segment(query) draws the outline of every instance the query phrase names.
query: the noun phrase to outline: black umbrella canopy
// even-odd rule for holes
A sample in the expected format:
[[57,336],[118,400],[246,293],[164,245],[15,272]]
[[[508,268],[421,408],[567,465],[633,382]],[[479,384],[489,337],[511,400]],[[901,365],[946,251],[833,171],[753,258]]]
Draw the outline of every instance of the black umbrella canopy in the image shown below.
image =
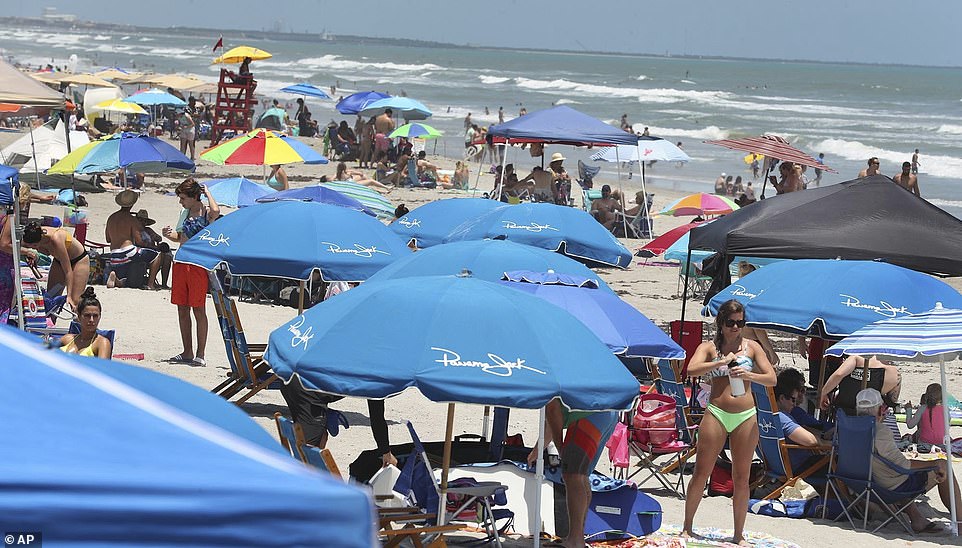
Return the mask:
[[921,272],[945,276],[962,276],[962,221],[897,185],[888,177],[876,175],[825,187],[777,196],[748,206],[691,231],[690,249],[715,250],[722,260],[737,256],[795,259],[816,259],[879,260]]

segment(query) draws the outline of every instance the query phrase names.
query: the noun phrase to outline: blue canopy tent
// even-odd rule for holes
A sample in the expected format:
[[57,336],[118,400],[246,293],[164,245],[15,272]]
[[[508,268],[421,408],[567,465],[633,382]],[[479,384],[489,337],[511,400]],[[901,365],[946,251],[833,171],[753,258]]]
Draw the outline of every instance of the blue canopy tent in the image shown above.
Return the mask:
[[[489,139],[504,138],[507,145],[531,143],[552,144],[575,146],[597,146],[628,145],[637,146],[639,137],[562,104],[549,109],[533,112],[490,128],[488,134]],[[500,198],[500,189],[504,184],[499,184],[498,200]],[[644,181],[642,191],[646,192]]]
[[271,436],[233,405],[186,382],[138,367],[42,349],[34,338],[0,326],[0,360],[18,380],[0,385],[0,431],[6,440],[0,468],[0,511],[7,531],[41,531],[49,544],[65,546],[181,545],[228,546],[259,544],[282,546],[315,544],[321,538],[335,546],[369,547],[374,540],[373,503],[365,492],[308,469],[285,454]]

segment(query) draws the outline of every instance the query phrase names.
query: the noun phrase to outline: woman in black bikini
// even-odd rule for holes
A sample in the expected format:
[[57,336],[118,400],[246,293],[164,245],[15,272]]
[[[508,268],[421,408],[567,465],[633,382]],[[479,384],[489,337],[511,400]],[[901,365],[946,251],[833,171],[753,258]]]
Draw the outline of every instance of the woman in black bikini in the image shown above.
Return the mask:
[[[76,310],[89,277],[89,263],[87,251],[81,243],[77,241],[63,228],[41,227],[37,222],[31,222],[25,227],[23,241],[25,247],[38,250],[53,257],[48,277],[46,297],[59,296],[66,289],[67,301],[72,310]],[[25,252],[26,256],[36,261],[36,252]]]

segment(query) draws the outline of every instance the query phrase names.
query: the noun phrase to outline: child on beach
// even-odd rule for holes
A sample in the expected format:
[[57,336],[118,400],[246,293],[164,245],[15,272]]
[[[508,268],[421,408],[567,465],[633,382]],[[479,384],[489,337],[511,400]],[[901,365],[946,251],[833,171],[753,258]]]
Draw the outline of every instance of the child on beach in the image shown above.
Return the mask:
[[942,406],[942,386],[937,383],[931,383],[920,399],[920,405],[915,414],[906,418],[906,427],[911,428],[917,427],[915,442],[938,446],[942,445],[946,429]]

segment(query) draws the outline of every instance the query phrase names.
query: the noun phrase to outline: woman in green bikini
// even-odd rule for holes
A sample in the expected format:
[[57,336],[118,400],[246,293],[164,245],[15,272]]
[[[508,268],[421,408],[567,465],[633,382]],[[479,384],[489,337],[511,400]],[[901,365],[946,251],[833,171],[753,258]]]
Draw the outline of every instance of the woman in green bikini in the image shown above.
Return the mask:
[[776,373],[759,343],[742,337],[742,329],[745,325],[743,304],[734,299],[721,304],[715,323],[716,335],[713,341],[704,342],[696,349],[688,368],[688,375],[708,377],[711,383],[710,401],[699,428],[695,469],[688,487],[683,535],[692,536],[692,523],[707,482],[720,452],[729,438],[732,460],[734,534],[733,543],[747,546],[743,533],[749,498],[748,478],[759,435],[755,404],[750,387],[751,382],[773,387],[776,383]]

